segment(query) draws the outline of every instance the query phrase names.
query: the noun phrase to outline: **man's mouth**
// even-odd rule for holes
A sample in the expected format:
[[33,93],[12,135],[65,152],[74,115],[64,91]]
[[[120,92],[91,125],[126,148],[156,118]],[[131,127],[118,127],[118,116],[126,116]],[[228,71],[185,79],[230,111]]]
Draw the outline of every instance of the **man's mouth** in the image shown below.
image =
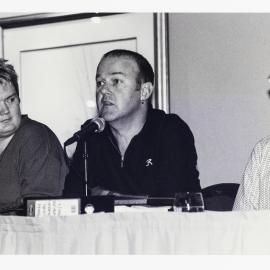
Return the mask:
[[6,123],[10,121],[11,119],[12,118],[8,118],[0,120],[1,123]]
[[103,100],[102,102],[103,106],[109,106],[114,105],[111,101],[107,100]]

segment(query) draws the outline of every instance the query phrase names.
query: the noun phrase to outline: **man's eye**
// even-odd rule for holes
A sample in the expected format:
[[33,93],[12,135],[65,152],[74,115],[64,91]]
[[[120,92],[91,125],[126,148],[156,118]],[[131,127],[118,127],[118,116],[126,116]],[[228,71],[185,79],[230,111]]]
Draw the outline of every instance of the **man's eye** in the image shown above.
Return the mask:
[[9,104],[11,104],[16,101],[16,97],[14,96],[11,97],[6,100],[6,102]]
[[113,85],[117,85],[120,81],[119,79],[114,79],[112,80],[113,84]]
[[97,81],[96,84],[97,87],[100,87],[105,84],[104,83],[103,81]]

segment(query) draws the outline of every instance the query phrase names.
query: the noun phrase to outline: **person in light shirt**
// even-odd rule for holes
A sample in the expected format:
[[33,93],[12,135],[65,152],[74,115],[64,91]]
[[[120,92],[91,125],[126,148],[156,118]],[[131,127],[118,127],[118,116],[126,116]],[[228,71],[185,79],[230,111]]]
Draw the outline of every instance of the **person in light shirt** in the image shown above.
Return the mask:
[[[154,88],[154,72],[146,58],[137,52],[119,49],[108,52],[101,59],[96,70],[96,101],[99,114],[106,122],[106,126],[103,132],[90,134],[86,138],[88,153],[88,180],[89,194],[96,195],[107,195],[112,194],[117,195],[126,194],[130,195],[171,196],[178,192],[185,191],[200,191],[199,173],[197,169],[197,157],[193,135],[187,124],[176,114],[167,114],[161,110],[153,108],[151,101]],[[70,172],[66,180],[64,195],[69,196],[83,196],[85,193],[83,152],[84,148],[84,140],[79,140],[70,168]]]
[[259,141],[255,146],[251,154],[246,167],[234,203],[233,210],[255,210],[270,209],[270,136],[268,136]]
[[62,195],[65,179],[68,169],[64,157],[62,148],[55,134],[45,125],[36,121],[32,120],[26,115],[21,115],[20,104],[19,89],[17,79],[17,75],[12,65],[8,64],[6,60],[0,58],[0,213],[20,207],[25,197],[56,196]]

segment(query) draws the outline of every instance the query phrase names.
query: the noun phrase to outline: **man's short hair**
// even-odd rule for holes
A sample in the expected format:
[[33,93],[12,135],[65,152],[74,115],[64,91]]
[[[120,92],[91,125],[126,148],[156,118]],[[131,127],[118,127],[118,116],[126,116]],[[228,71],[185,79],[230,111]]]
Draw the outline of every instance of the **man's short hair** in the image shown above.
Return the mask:
[[0,84],[4,84],[4,82],[8,82],[12,84],[15,90],[17,95],[19,96],[18,78],[17,73],[16,73],[14,68],[11,64],[7,64],[8,60],[1,58],[0,59]]
[[154,75],[153,68],[145,57],[138,53],[133,51],[121,49],[116,49],[110,51],[103,55],[101,61],[106,58],[109,57],[125,57],[129,58],[133,60],[137,63],[139,70],[139,75],[138,75],[141,82],[145,83],[146,82],[151,82],[154,86]]

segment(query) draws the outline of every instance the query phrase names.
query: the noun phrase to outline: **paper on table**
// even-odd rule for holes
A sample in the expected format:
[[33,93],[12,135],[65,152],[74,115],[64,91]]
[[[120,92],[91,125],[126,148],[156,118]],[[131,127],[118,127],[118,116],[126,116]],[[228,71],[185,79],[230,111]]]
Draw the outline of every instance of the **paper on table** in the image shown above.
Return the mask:
[[141,206],[115,206],[114,211],[114,212],[118,213],[116,212],[168,212],[168,210],[172,207],[170,206],[153,207]]

